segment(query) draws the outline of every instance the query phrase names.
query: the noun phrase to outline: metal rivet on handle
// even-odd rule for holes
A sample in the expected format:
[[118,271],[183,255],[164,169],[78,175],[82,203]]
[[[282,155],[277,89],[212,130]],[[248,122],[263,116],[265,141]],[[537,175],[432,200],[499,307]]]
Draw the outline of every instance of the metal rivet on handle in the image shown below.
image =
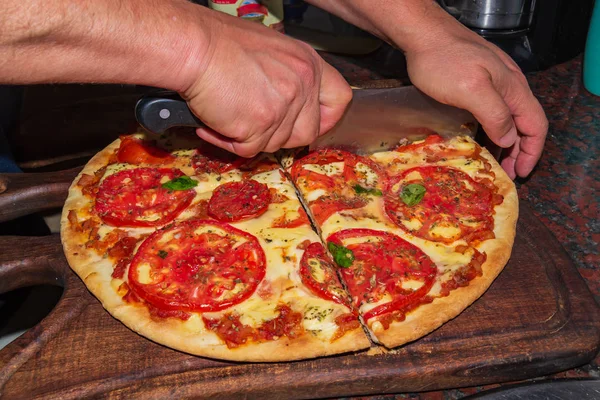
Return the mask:
[[159,116],[163,119],[168,119],[170,116],[170,111],[167,109],[161,109],[159,113]]

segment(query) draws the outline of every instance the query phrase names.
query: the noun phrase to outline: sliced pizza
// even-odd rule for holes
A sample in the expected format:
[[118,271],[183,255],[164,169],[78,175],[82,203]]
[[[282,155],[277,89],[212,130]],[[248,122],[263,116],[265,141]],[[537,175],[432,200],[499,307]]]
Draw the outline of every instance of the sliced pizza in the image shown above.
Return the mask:
[[66,256],[72,268],[111,314],[136,332],[161,344],[194,354],[222,359],[248,361],[275,361],[308,358],[369,348],[370,343],[359,322],[356,309],[339,281],[335,265],[312,227],[291,183],[273,156],[264,154],[252,159],[238,158],[202,142],[192,135],[175,131],[152,141],[144,134],[124,136],[96,155],[86,166],[71,187],[63,212],[61,233]]
[[489,153],[466,136],[446,140],[434,135],[425,140],[365,157],[339,150],[327,149],[316,151],[294,161],[288,169],[339,269],[340,275],[374,340],[388,347],[394,347],[425,335],[457,315],[483,294],[507,262],[512,248],[518,211],[516,191],[512,182]]

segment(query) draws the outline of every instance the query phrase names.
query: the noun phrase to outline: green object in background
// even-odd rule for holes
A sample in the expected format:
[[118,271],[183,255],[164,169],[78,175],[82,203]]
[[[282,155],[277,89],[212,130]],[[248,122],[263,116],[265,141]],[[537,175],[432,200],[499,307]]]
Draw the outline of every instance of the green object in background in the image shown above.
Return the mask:
[[595,95],[600,96],[600,1],[596,0],[589,28],[584,56],[583,75],[583,79],[584,85],[587,90]]

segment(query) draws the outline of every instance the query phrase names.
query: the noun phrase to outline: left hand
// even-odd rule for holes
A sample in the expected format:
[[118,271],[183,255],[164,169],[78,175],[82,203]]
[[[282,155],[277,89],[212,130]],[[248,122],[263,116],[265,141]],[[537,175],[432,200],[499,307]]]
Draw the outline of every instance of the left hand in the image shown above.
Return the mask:
[[508,154],[501,162],[502,167],[513,180],[516,176],[526,177],[532,170],[541,156],[548,128],[548,122],[541,106],[530,90],[527,80],[515,62],[499,48],[461,26],[459,29],[444,31],[428,43],[406,52],[409,76],[414,85],[427,94],[440,102],[468,110],[477,118],[492,141],[501,147],[508,149]]

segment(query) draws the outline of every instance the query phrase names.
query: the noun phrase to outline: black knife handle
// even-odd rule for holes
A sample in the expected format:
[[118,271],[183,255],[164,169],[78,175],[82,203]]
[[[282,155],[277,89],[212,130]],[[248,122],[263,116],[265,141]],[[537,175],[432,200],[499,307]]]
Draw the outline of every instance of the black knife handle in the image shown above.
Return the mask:
[[154,133],[162,133],[168,129],[176,126],[205,127],[205,124],[196,117],[182,98],[174,94],[150,95],[141,98],[137,103],[135,109],[136,118],[139,124],[145,129]]

